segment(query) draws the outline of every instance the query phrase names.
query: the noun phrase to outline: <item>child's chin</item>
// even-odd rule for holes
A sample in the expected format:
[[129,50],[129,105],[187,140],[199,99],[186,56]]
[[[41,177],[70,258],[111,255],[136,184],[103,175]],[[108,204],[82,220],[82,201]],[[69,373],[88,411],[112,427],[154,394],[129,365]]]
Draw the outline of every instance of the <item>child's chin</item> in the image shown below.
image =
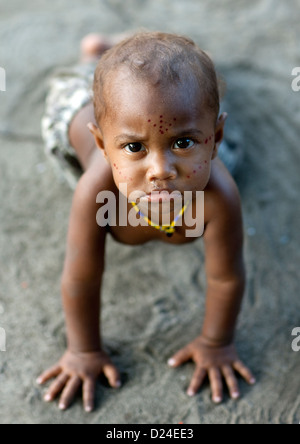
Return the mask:
[[[163,216],[164,215],[168,216],[174,213],[178,213],[182,208],[183,203],[182,198],[162,200],[148,200],[143,198],[139,200],[139,207],[144,214],[148,213],[152,217],[155,215],[159,216],[159,215]],[[170,223],[173,221],[168,222]]]
[[176,204],[176,202],[182,202],[182,197],[180,193],[174,193],[162,192],[158,193],[155,192],[150,194],[143,196],[140,197],[140,202],[145,204],[147,203],[152,205],[163,204],[169,205],[172,204]]

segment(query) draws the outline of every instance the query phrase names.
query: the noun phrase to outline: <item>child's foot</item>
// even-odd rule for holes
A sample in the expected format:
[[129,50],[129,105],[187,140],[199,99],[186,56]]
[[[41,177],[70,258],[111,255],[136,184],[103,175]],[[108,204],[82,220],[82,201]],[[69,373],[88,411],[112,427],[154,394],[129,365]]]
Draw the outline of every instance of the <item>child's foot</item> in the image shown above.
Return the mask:
[[86,63],[96,61],[100,58],[103,53],[108,50],[116,44],[118,43],[128,36],[129,34],[125,33],[121,34],[117,34],[110,36],[106,36],[102,34],[93,33],[87,35],[82,39],[80,47],[81,53],[80,59],[82,63]]

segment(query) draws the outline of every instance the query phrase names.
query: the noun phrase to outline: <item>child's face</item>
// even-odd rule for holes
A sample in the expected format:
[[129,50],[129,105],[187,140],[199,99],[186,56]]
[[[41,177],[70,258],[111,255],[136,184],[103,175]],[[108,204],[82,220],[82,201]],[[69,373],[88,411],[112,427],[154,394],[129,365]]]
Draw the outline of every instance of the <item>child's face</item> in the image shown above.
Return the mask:
[[[192,84],[180,85],[170,85],[165,88],[152,86],[142,81],[135,81],[125,72],[118,72],[115,76],[109,91],[106,96],[107,110],[106,115],[101,122],[101,134],[99,130],[98,143],[111,167],[116,185],[119,189],[121,183],[127,183],[127,197],[132,196],[138,197],[142,194],[148,195],[152,192],[165,190],[170,192],[179,191],[182,196],[185,191],[200,191],[204,190],[209,181],[212,159],[217,155],[217,147],[223,137],[224,116],[220,118],[216,124],[213,114],[204,103],[204,99],[199,94],[199,89]],[[146,198],[151,201],[151,195]]]

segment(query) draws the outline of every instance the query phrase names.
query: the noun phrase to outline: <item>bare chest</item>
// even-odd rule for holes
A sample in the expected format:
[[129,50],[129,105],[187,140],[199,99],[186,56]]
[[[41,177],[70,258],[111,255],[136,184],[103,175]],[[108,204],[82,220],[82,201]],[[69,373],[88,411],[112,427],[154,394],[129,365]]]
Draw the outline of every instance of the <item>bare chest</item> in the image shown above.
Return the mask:
[[204,234],[204,219],[202,215],[196,213],[191,205],[184,214],[169,220],[168,224],[160,225],[155,223],[146,217],[130,204],[127,202],[112,208],[101,207],[101,211],[97,215],[97,222],[107,226],[108,231],[116,241],[124,244],[135,245],[143,244],[155,240],[171,244],[183,244],[193,242]]

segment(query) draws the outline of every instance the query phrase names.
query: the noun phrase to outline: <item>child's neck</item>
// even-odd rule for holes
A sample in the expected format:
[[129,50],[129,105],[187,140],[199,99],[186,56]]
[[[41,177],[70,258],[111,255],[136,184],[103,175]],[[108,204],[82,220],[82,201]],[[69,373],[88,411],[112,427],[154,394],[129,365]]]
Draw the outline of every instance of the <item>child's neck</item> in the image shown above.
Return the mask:
[[178,205],[169,205],[168,207],[159,205],[155,205],[156,210],[155,212],[151,206],[141,206],[139,207],[136,203],[132,202],[132,204],[139,215],[146,221],[148,225],[163,232],[168,236],[171,237],[174,233],[176,229],[176,226],[180,221],[183,215],[189,204],[184,205],[179,207]]

